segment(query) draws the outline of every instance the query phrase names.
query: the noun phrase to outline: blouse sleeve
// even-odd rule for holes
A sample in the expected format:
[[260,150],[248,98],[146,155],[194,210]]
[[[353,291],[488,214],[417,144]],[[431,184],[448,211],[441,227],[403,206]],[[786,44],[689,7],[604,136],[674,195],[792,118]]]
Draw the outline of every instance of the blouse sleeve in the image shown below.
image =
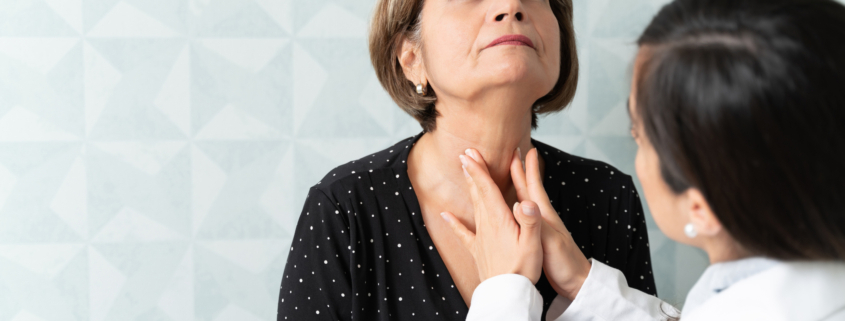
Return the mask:
[[349,225],[345,216],[339,205],[335,203],[321,190],[311,188],[295,231],[282,280],[278,305],[277,320],[347,320],[351,318],[352,300],[351,282],[349,272],[351,250]]
[[621,201],[625,206],[630,218],[629,245],[629,250],[624,269],[624,273],[627,277],[627,282],[630,287],[637,289],[645,293],[656,296],[657,292],[652,271],[652,265],[650,255],[650,248],[646,224],[645,216],[639,195],[636,190],[631,180],[627,189],[623,189]]

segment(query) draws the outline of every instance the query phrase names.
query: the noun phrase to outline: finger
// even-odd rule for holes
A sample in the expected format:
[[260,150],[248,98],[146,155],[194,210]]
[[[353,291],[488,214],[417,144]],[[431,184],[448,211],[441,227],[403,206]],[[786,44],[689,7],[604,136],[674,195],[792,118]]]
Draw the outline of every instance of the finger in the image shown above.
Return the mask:
[[542,202],[548,200],[548,197],[545,192],[539,166],[539,156],[536,147],[527,153],[525,162],[526,174],[526,182],[531,198],[538,202]]
[[517,149],[514,153],[511,163],[510,168],[511,175],[513,183],[517,193],[517,197],[520,201],[529,200],[530,198],[530,194],[528,190],[524,168],[524,163],[521,159],[520,149]]
[[[485,207],[482,199],[478,197],[481,193],[479,191],[479,186],[473,185],[470,189],[475,191],[479,201],[475,204],[474,204],[476,208],[475,215],[477,226],[479,225],[483,226],[484,220],[492,218],[487,215],[482,214],[486,212]],[[481,154],[475,149],[469,148],[465,150],[465,155],[471,158],[483,169],[483,172],[489,175],[489,169],[486,162]]]
[[[462,169],[466,179],[469,189],[473,206],[473,210],[475,221],[477,225],[477,229],[480,222],[484,219],[483,210],[484,207],[481,199],[476,185],[469,174],[466,165],[462,165]],[[465,155],[460,155],[461,162],[464,164],[467,162]]]
[[524,201],[515,207],[514,216],[520,227],[519,243],[524,244],[535,244],[535,246],[541,246],[541,241],[543,221],[539,214],[540,210],[536,203],[529,201]]
[[470,177],[472,181],[472,186],[478,194],[478,199],[480,203],[487,212],[486,216],[491,216],[495,218],[500,218],[504,216],[504,213],[510,213],[509,209],[505,202],[501,192],[498,187],[490,176],[473,158],[461,155],[461,159],[467,173]]
[[455,235],[460,239],[464,247],[474,253],[473,249],[475,238],[475,234],[467,229],[452,213],[446,212],[442,212],[441,216],[447,223],[450,227]]
[[566,230],[565,226],[556,211],[551,205],[549,198],[545,190],[540,172],[539,163],[539,154],[535,147],[527,153],[525,162],[527,181],[527,186],[529,193],[531,199],[536,202],[540,207],[543,218],[558,231]]
[[465,154],[470,157],[483,168],[483,170],[489,174],[489,170],[486,161],[476,149],[475,149],[470,148],[465,150]]

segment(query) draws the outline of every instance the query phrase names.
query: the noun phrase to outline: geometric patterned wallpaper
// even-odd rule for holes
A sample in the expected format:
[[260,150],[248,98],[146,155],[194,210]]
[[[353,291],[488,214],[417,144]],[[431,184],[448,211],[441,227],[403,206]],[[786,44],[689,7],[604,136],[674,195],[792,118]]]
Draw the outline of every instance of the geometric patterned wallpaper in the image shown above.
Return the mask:
[[[333,167],[421,132],[419,125],[395,106],[377,82],[368,57],[366,33],[374,0],[0,0],[0,320],[275,320],[279,286],[292,234],[308,189]],[[629,136],[625,105],[636,36],[666,0],[575,0],[576,25],[582,73],[575,104],[562,113],[542,118],[534,138],[577,155],[606,161],[632,175],[635,145]],[[660,297],[678,304],[708,262],[702,252],[668,241],[649,220],[654,269]]]

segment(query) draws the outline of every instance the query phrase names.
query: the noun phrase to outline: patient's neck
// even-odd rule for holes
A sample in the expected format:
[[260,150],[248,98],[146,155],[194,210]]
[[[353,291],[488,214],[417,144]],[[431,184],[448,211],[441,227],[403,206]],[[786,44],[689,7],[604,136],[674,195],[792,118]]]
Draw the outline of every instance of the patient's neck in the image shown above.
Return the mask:
[[411,151],[409,159],[409,172],[418,188],[426,188],[427,194],[434,195],[437,203],[442,203],[452,207],[444,209],[453,213],[463,222],[469,223],[468,228],[474,229],[471,198],[458,156],[470,147],[478,150],[486,162],[491,176],[508,202],[516,202],[516,196],[510,176],[510,165],[515,150],[519,147],[523,156],[532,148],[531,139],[531,106],[481,106],[464,106],[438,106],[439,116],[436,121],[436,128],[424,134]]

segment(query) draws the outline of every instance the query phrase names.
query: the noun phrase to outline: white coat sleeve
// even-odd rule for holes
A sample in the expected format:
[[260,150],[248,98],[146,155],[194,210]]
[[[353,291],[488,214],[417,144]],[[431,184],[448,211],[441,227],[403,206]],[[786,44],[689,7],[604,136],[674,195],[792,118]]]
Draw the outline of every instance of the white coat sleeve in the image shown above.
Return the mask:
[[487,279],[478,286],[473,293],[471,301],[471,306],[466,321],[539,321],[542,314],[543,299],[539,292],[527,277],[516,274],[504,274]]
[[[617,270],[597,261],[593,261],[590,272],[574,302],[558,295],[547,312],[547,320],[562,321],[662,320],[666,319],[666,313],[676,315],[675,308],[653,296],[629,287],[623,274]],[[531,282],[525,276],[510,274],[493,277],[484,281],[475,289],[466,321],[493,321],[497,320],[520,321],[540,321],[542,313],[542,297]]]
[[[606,321],[617,320],[621,321],[632,320],[666,320],[668,315],[677,315],[675,308],[654,296],[629,287],[622,272],[593,259],[592,266],[588,276],[575,299],[571,301],[560,296],[556,297],[555,301],[550,308],[547,319],[557,321]],[[556,317],[553,313],[554,307],[568,304],[562,314]]]

